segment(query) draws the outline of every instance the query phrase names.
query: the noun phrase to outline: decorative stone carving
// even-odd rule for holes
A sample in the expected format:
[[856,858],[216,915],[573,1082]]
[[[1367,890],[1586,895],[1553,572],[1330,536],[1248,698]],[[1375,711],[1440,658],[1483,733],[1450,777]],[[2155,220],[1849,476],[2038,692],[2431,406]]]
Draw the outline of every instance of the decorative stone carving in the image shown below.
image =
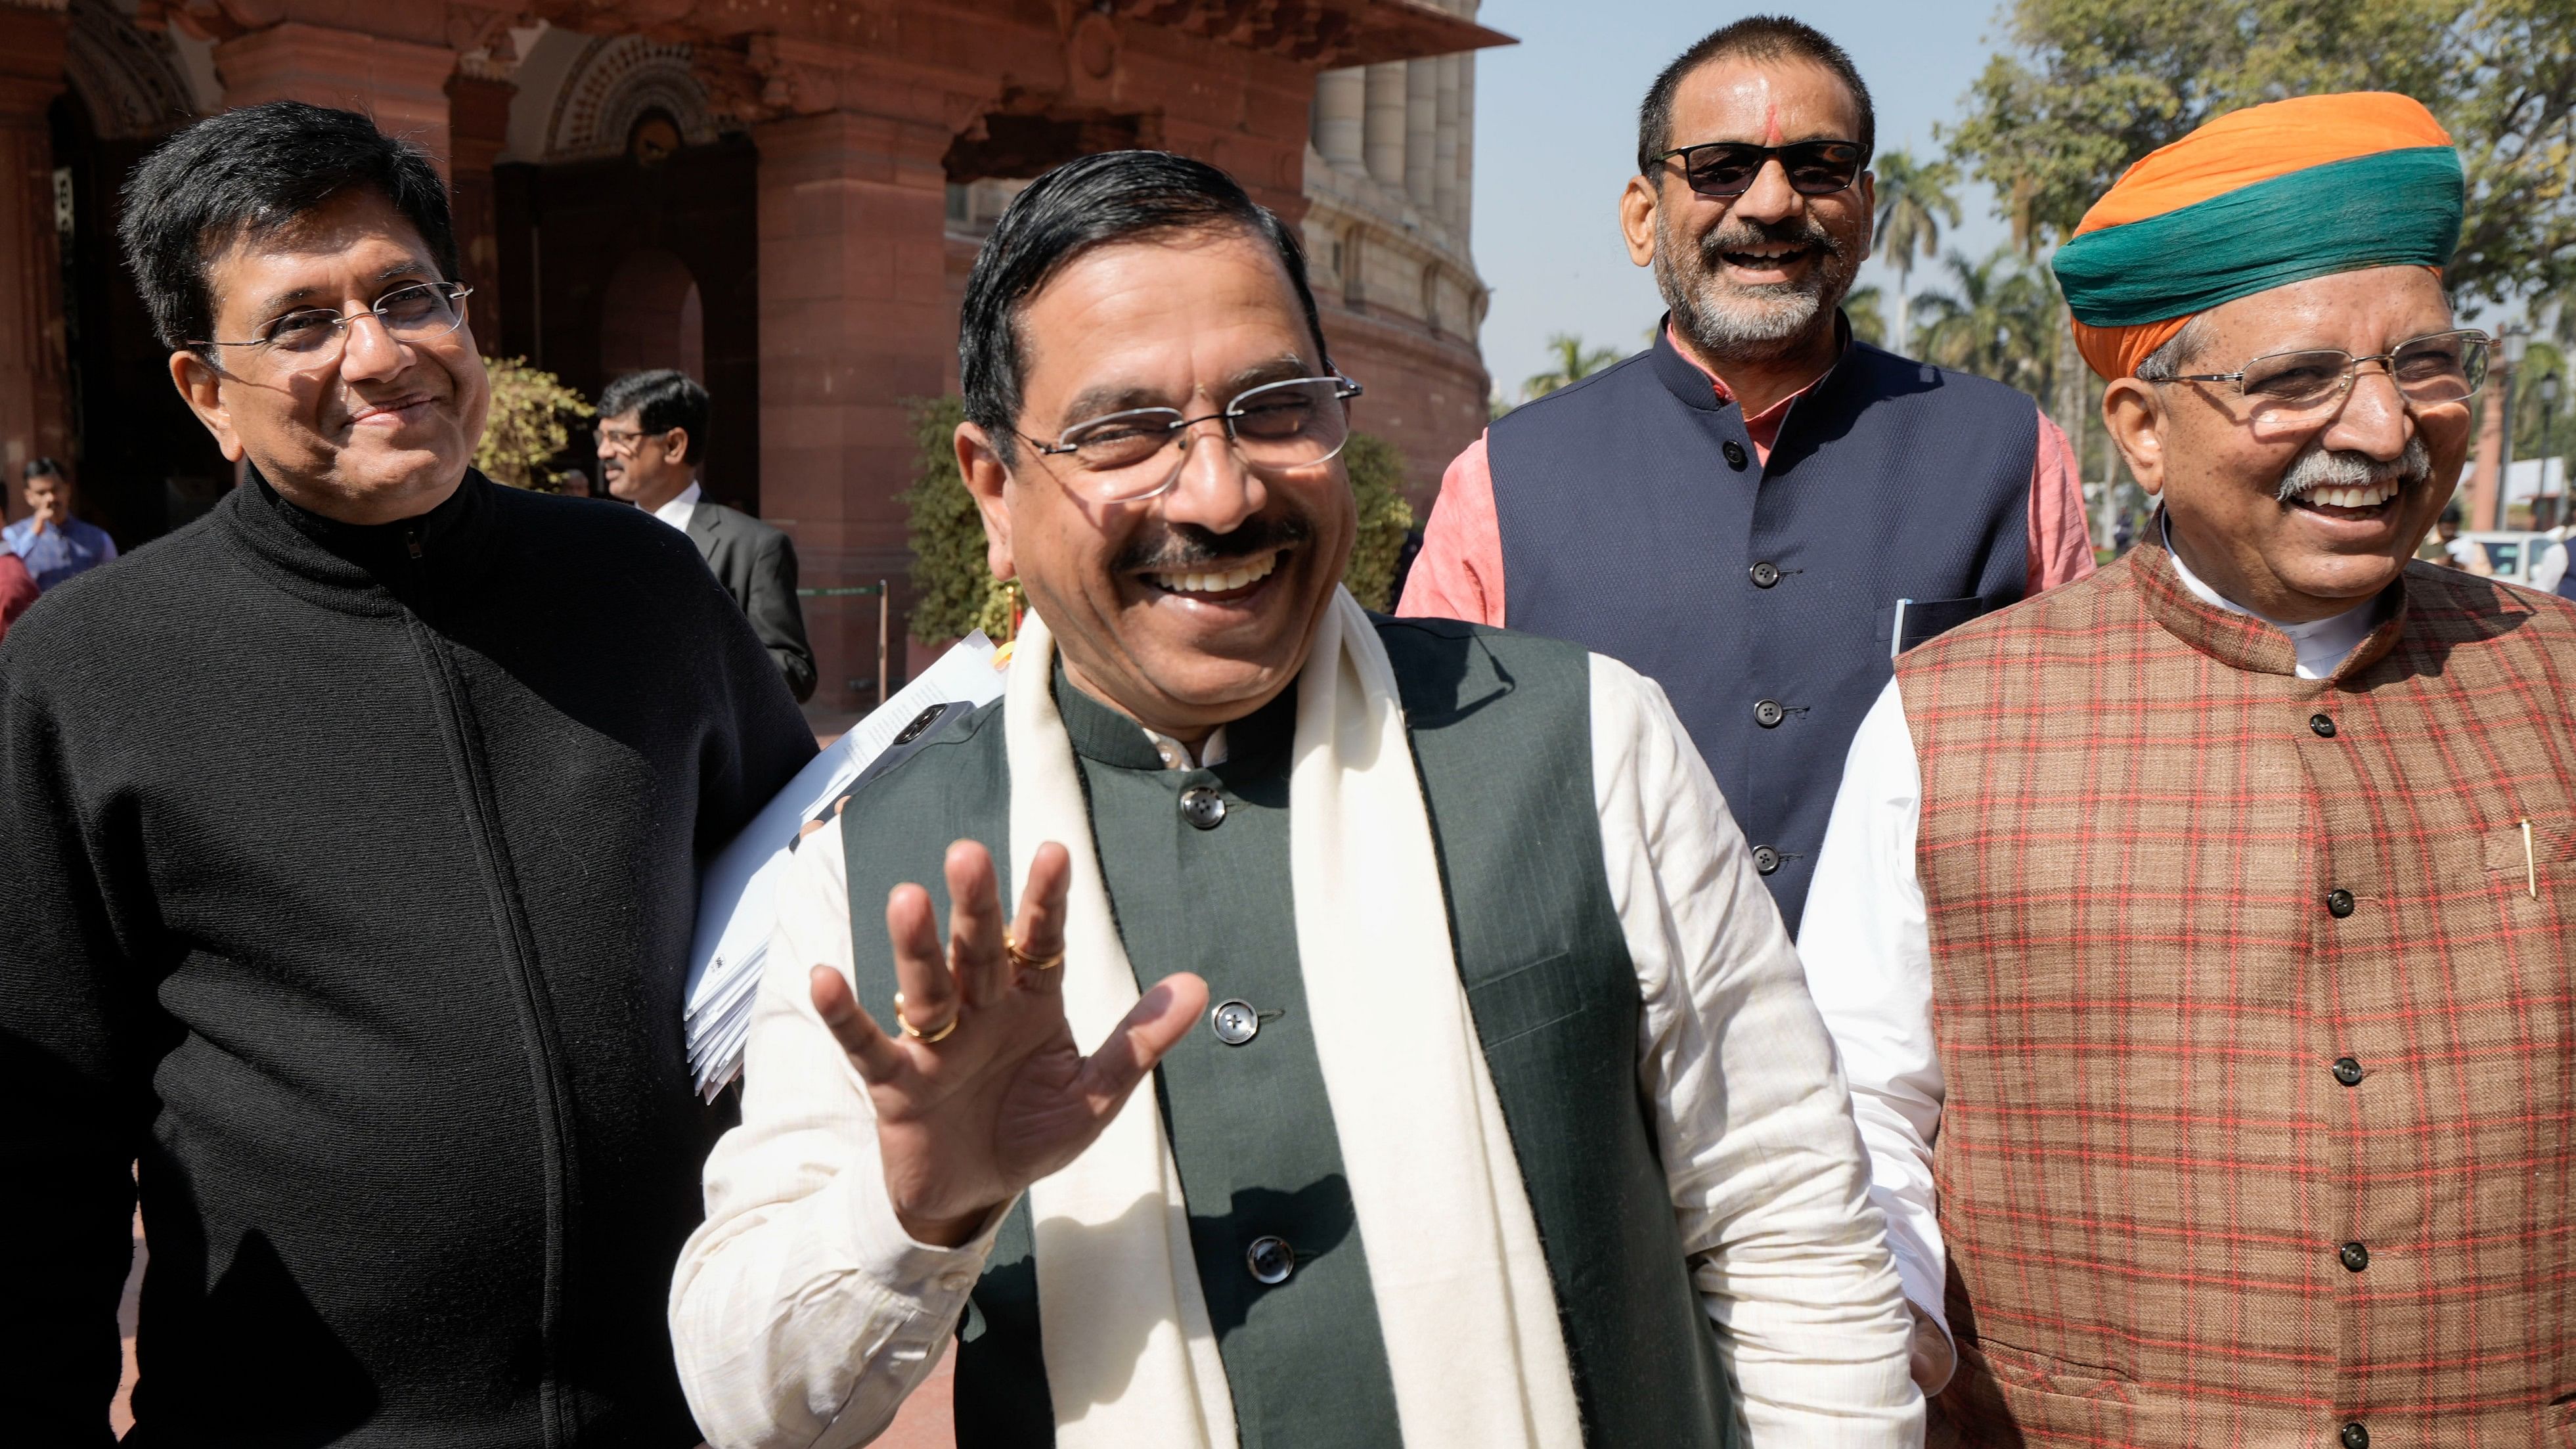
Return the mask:
[[71,0],[64,66],[70,87],[79,96],[101,138],[140,138],[158,134],[191,118],[195,113],[190,89],[166,36],[145,33],[106,0]]
[[687,145],[704,145],[741,122],[717,109],[701,79],[693,47],[631,35],[593,40],[583,51],[559,93],[546,136],[548,161],[602,158],[623,153],[636,121],[656,109],[670,116]]

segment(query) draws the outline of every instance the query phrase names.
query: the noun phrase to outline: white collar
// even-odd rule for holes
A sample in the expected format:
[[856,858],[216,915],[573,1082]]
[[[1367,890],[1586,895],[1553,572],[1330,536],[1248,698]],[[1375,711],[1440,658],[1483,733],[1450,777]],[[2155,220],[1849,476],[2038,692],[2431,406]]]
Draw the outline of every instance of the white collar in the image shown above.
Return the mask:
[[1166,769],[1213,768],[1224,763],[1228,757],[1225,725],[1219,725],[1211,732],[1194,757],[1189,748],[1176,739],[1140,725],[1143,732],[1154,746]]
[[2204,602],[2227,611],[2256,619],[2289,637],[2297,656],[2297,678],[2325,679],[2369,636],[2376,624],[2376,598],[2367,601],[2343,613],[2309,623],[2287,624],[2271,620],[2224,597],[2192,571],[2171,541],[2169,518],[2164,525],[2164,543],[2183,586]]
[[699,482],[694,479],[684,490],[653,511],[656,518],[685,532],[691,522],[702,492]]

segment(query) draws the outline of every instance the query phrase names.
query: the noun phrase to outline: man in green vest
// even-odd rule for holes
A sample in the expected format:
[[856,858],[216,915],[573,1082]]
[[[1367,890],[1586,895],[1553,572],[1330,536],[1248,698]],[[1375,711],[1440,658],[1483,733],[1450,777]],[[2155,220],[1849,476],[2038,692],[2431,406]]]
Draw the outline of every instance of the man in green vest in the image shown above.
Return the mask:
[[960,466],[986,520],[994,573],[1019,579],[1032,606],[1001,701],[956,723],[799,846],[747,1049],[743,1118],[706,1167],[707,1221],[683,1255],[670,1303],[679,1367],[714,1445],[854,1445],[878,1433],[956,1334],[960,1445],[1536,1449],[1540,1446],[1904,1445],[1922,1433],[1903,1306],[1840,1075],[1777,912],[1708,772],[1655,685],[1578,647],[1458,623],[1369,617],[1340,586],[1356,518],[1339,454],[1359,385],[1332,368],[1293,233],[1218,170],[1174,155],[1127,151],[1070,162],[1023,192],[978,257],[962,310]]

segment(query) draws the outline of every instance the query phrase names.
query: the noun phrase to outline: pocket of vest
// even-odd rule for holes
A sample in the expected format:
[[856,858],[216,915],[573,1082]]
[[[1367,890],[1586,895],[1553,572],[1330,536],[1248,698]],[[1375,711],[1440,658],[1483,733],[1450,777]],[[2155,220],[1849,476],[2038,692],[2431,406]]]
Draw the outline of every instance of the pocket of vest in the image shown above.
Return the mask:
[[2529,818],[2527,837],[2523,822],[2518,821],[2483,831],[2480,838],[2482,871],[2490,882],[2503,885],[2509,897],[2537,895],[2543,903],[2554,903],[2556,894],[2576,883],[2576,817],[2559,810]]
[[1467,985],[1467,996],[1482,1047],[1489,1053],[1503,1045],[1582,1014],[1601,998],[1583,971],[1577,970],[1570,951],[1558,951],[1527,965],[1514,968],[1501,975]]
[[1944,600],[1906,599],[1878,609],[1873,618],[1873,640],[1889,647],[1891,655],[1900,654],[2001,605],[1978,595]]

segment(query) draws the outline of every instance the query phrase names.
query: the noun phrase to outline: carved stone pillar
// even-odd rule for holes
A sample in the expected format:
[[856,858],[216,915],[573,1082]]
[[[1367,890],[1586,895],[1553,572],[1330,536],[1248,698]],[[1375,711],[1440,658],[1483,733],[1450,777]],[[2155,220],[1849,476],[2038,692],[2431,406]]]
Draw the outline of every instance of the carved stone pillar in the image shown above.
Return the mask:
[[1361,67],[1324,72],[1317,78],[1315,138],[1318,151],[1334,165],[1353,170],[1364,169],[1366,152],[1366,73]]
[[61,277],[48,105],[62,91],[67,15],[63,10],[0,6],[0,460],[12,483],[28,457],[67,454],[69,439]]
[[1406,133],[1408,115],[1407,66],[1403,61],[1367,66],[1365,76],[1365,157],[1367,172],[1382,184],[1394,188],[1403,188],[1407,158]]
[[1460,183],[1458,168],[1462,56],[1448,55],[1429,62],[1437,68],[1437,101],[1435,121],[1434,210],[1440,225],[1454,232]]
[[[953,133],[944,125],[835,111],[759,125],[758,252],[762,512],[794,538],[810,585],[828,587],[904,579],[909,560],[905,510],[895,497],[913,481],[915,450],[905,403],[942,394],[956,346],[956,318],[945,289],[945,153]],[[817,609],[808,615],[821,675],[814,706],[839,710],[867,703],[848,681],[874,679],[874,615],[851,609]]]
[[1407,61],[1405,189],[1417,205],[1428,211],[1433,208],[1436,196],[1438,61],[1434,59]]
[[385,131],[422,147],[446,175],[451,159],[450,104],[446,87],[458,59],[453,49],[287,20],[222,41],[213,54],[227,109],[282,99],[366,112]]

